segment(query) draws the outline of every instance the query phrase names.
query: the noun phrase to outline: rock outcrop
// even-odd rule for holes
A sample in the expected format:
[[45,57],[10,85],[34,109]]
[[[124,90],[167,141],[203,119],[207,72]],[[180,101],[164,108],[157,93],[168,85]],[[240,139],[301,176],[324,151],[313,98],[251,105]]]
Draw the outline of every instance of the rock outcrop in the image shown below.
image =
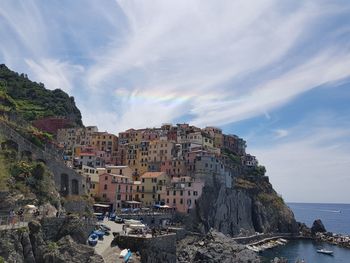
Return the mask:
[[321,233],[327,232],[321,220],[322,219],[318,219],[314,221],[312,226],[311,228],[311,232],[312,234]]
[[212,227],[219,231],[232,236],[241,235],[248,235],[257,232],[273,232],[298,233],[298,226],[294,218],[292,211],[285,205],[283,201],[274,191],[270,183],[260,179],[260,181],[247,183],[248,187],[242,187],[242,184],[228,188],[224,185],[217,182],[213,184],[204,186],[202,197],[198,200],[195,211],[192,212],[189,227],[193,230],[205,233]]
[[214,230],[210,230],[204,238],[200,238],[195,236],[189,236],[184,239],[180,241],[177,247],[177,262],[199,262],[205,262],[209,263],[220,262],[225,263],[234,262],[241,263],[248,262],[252,263],[261,262],[257,254],[245,248],[245,246],[238,244],[228,237],[223,234],[218,232]]
[[82,244],[76,243],[68,233],[57,241],[46,239],[43,233],[41,224],[37,221],[33,221],[28,224],[28,227],[24,227],[19,229],[2,231],[0,233],[0,256],[5,259],[6,262],[11,263],[104,263],[103,258],[95,253],[93,248]]

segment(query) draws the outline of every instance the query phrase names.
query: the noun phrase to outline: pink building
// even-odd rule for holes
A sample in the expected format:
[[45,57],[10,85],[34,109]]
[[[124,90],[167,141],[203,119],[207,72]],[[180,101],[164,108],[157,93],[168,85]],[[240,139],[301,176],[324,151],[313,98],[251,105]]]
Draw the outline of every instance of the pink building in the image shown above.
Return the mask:
[[183,177],[175,177],[171,180],[171,184],[167,187],[162,189],[162,191],[158,191],[161,197],[161,201],[170,206],[176,208],[177,211],[181,213],[188,213],[190,209],[194,208],[197,200],[201,195],[204,184],[201,180],[192,178],[192,177],[185,176]]
[[105,199],[112,204],[114,209],[122,208],[127,201],[132,201],[133,183],[132,178],[128,176],[112,174],[108,173],[103,174],[99,175],[99,196]]

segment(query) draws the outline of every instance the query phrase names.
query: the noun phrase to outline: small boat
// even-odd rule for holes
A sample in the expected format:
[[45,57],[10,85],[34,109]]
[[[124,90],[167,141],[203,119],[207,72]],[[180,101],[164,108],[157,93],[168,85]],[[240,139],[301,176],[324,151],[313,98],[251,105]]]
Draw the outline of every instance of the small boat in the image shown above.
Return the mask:
[[93,233],[88,237],[88,244],[91,246],[95,246],[97,243],[99,238],[98,235],[97,235]]
[[127,255],[128,251],[128,249],[123,249],[120,253],[119,257],[122,258],[123,258]]
[[323,249],[319,249],[318,248],[317,253],[320,253],[328,255],[333,255],[333,251],[324,249],[322,248]]
[[142,224],[131,224],[130,223],[129,228],[134,229],[143,229],[147,226],[146,225]]
[[129,250],[131,249],[123,249],[120,253],[119,257],[122,258],[123,258],[124,262],[128,262],[130,259],[132,255],[131,251]]
[[128,226],[132,224],[137,225],[137,224],[141,224],[143,223],[139,220],[130,219],[126,219],[125,218],[124,223]]
[[98,237],[98,239],[102,240],[105,234],[105,232],[100,230],[95,230],[91,233],[97,235]]

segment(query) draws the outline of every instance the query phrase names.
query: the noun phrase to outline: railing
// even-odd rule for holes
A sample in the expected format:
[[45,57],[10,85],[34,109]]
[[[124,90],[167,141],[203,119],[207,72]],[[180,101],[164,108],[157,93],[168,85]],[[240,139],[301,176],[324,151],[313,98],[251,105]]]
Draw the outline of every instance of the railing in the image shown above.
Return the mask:
[[[55,218],[64,220],[67,216],[65,215],[61,215],[58,217],[47,217],[43,215],[36,216],[32,214],[23,214],[25,215],[4,216],[0,216],[0,231],[5,230],[18,229],[23,227],[27,227],[29,222],[36,219],[38,220],[48,218],[46,219]],[[81,219],[85,224],[94,225],[95,225],[97,221],[96,218],[92,217],[80,217],[80,221]],[[57,221],[55,221],[51,223],[45,222],[45,226],[50,226],[57,227]]]
[[20,215],[15,215],[13,216],[0,216],[0,230],[16,229],[19,228],[25,227],[27,226],[29,221],[33,220],[36,217],[32,215],[24,215],[18,216]]

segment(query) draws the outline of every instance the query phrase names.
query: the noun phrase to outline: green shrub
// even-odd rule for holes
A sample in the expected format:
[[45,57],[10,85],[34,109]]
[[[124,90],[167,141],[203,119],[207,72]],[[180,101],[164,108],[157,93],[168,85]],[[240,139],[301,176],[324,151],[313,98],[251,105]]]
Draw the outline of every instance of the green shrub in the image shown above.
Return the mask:
[[47,247],[47,249],[51,252],[53,252],[57,250],[59,246],[58,245],[56,242],[50,242],[52,241],[48,242]]

